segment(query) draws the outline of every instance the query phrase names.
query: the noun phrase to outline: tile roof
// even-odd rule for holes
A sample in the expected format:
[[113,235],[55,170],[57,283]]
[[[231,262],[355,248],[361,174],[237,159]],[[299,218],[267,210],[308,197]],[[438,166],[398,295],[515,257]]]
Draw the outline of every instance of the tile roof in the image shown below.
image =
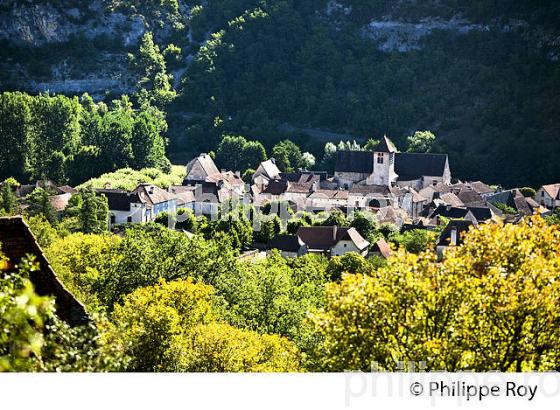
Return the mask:
[[59,317],[71,325],[81,325],[91,321],[84,307],[63,285],[50,265],[29,227],[21,216],[0,218],[0,241],[2,253],[9,259],[8,272],[14,270],[24,256],[33,255],[39,266],[39,270],[30,273],[30,279],[37,293],[42,296],[49,295],[55,298],[56,311]]
[[143,183],[138,185],[138,187],[132,192],[137,194],[142,202],[146,203],[150,206],[161,203],[167,202],[175,198],[173,194],[155,185]]
[[276,179],[280,177],[280,171],[276,165],[275,160],[274,158],[271,158],[266,161],[261,162],[260,166],[262,167],[265,172],[266,176],[271,179]]
[[386,259],[391,255],[391,250],[390,246],[384,239],[380,239],[372,245],[371,249],[371,252],[378,253],[383,257]]
[[49,200],[55,211],[60,212],[64,211],[68,205],[69,201],[72,196],[71,192],[58,195],[51,196],[50,195]]
[[456,207],[461,207],[465,205],[458,196],[450,192],[446,193],[444,193],[440,194],[438,199],[444,203],[446,205],[448,205]]
[[341,240],[348,240],[353,242],[359,250],[363,250],[370,244],[353,228],[345,228],[334,226],[314,226],[312,227],[300,227],[297,232],[297,237],[310,249],[328,251]]
[[309,198],[316,199],[314,198],[336,199],[344,200],[348,199],[348,196],[349,192],[344,190],[334,190],[322,189],[318,189],[310,195],[309,194]]
[[557,184],[553,184],[543,185],[542,188],[551,198],[556,199],[560,199],[560,183],[555,183]]

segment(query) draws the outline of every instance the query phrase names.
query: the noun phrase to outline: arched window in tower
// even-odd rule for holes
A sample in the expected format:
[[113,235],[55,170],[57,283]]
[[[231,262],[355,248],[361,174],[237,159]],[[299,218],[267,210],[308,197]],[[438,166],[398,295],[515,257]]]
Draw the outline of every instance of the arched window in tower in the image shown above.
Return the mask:
[[382,153],[377,153],[377,163],[379,164],[383,164],[384,160],[384,154]]

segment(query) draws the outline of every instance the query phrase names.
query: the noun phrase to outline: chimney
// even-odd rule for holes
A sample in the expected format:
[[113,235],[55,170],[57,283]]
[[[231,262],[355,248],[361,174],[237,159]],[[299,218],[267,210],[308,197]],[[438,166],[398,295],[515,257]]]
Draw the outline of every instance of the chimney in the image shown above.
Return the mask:
[[273,157],[271,157],[270,160],[273,164],[276,164],[275,158]]
[[154,186],[149,186],[148,192],[150,193],[148,194],[153,194],[154,192]]
[[457,227],[452,227],[451,230],[451,237],[450,244],[454,246],[458,245],[457,244]]

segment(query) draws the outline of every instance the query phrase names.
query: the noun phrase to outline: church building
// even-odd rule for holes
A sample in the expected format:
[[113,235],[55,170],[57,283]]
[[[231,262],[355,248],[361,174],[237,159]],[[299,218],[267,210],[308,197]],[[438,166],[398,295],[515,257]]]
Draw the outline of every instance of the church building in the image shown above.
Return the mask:
[[399,153],[391,141],[385,135],[373,151],[338,151],[335,172],[335,177],[340,187],[349,188],[353,185],[367,185],[411,187],[417,190],[440,183],[451,184],[451,174],[447,154],[419,153]]

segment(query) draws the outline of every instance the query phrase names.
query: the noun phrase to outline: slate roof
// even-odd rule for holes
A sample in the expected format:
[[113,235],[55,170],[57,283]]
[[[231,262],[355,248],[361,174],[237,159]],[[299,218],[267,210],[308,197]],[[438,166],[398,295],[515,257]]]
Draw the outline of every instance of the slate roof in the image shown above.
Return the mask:
[[385,136],[384,136],[373,150],[375,152],[381,152],[394,153],[398,151],[392,142],[392,141]]
[[100,195],[107,197],[109,210],[116,211],[130,211],[130,203],[142,203],[137,193],[130,193],[126,191],[117,189],[95,189],[96,193]]
[[363,195],[372,194],[388,195],[391,193],[391,189],[387,186],[375,185],[359,185],[353,184],[349,191],[350,194],[359,194]]
[[[418,179],[423,176],[442,176],[444,172],[448,156],[444,154],[420,153],[401,153],[397,152],[395,155],[395,171],[399,176],[399,180],[404,181]],[[373,173],[374,163],[373,153],[368,151],[338,151],[335,170],[339,172],[347,172],[369,174]]]
[[205,153],[201,153],[199,156],[187,164],[187,178],[190,172],[190,171],[195,163],[198,162],[206,174],[207,176],[211,176],[215,174],[219,174],[220,172],[215,164],[213,160],[209,155]]
[[465,189],[462,189],[457,193],[456,194],[459,199],[466,205],[473,205],[478,204],[476,205],[484,204],[485,202],[481,195],[472,189],[468,188],[463,188]]
[[277,180],[271,180],[264,190],[262,192],[263,194],[278,195],[283,194],[288,188],[288,183],[287,181]]
[[440,205],[430,214],[429,218],[431,219],[437,216],[453,219],[462,219],[468,214],[469,210],[465,208],[454,207],[450,206]]
[[281,176],[282,179],[290,182],[301,183],[305,183],[325,181],[327,178],[327,173],[324,171],[318,171],[320,172],[314,171],[310,172],[304,171],[300,171],[295,173],[282,173]]
[[466,220],[451,220],[446,227],[438,239],[437,246],[449,246],[451,242],[451,233],[453,229],[457,230],[457,245],[461,245],[463,242],[463,238],[465,234],[469,230],[471,226],[476,226],[472,221]]
[[446,192],[448,193],[441,193],[437,199],[438,199],[444,203],[444,204],[456,207],[460,207],[464,206],[464,204],[458,196],[450,192]]
[[366,151],[338,151],[335,170],[339,172],[349,172],[367,174],[373,173],[374,163],[373,153]]
[[524,215],[531,215],[533,212],[527,201],[521,193],[516,189],[513,190],[503,191],[489,196],[485,199],[490,203],[494,205],[501,203],[506,205],[514,209],[518,212]]
[[304,244],[300,240],[297,235],[291,235],[284,234],[280,235],[276,235],[267,245],[267,249],[277,249],[282,251],[291,252],[298,252]]
[[420,153],[397,153],[395,156],[395,171],[399,177],[397,178],[402,181],[409,181],[418,179],[423,176],[443,176],[448,156],[444,154]]
[[21,216],[0,218],[0,237],[1,251],[9,260],[8,266],[5,271],[10,272],[16,269],[16,265],[20,263],[22,258],[28,255],[34,255],[35,262],[39,264],[39,270],[30,273],[30,279],[34,286],[36,293],[42,296],[54,296],[57,315],[72,326],[85,324],[91,321],[83,305],[66,289],[53,270],[36,240],[30,229]]
[[476,219],[477,221],[481,222],[489,220],[493,218],[494,214],[493,214],[491,209],[487,207],[468,207],[467,209],[471,212]]

